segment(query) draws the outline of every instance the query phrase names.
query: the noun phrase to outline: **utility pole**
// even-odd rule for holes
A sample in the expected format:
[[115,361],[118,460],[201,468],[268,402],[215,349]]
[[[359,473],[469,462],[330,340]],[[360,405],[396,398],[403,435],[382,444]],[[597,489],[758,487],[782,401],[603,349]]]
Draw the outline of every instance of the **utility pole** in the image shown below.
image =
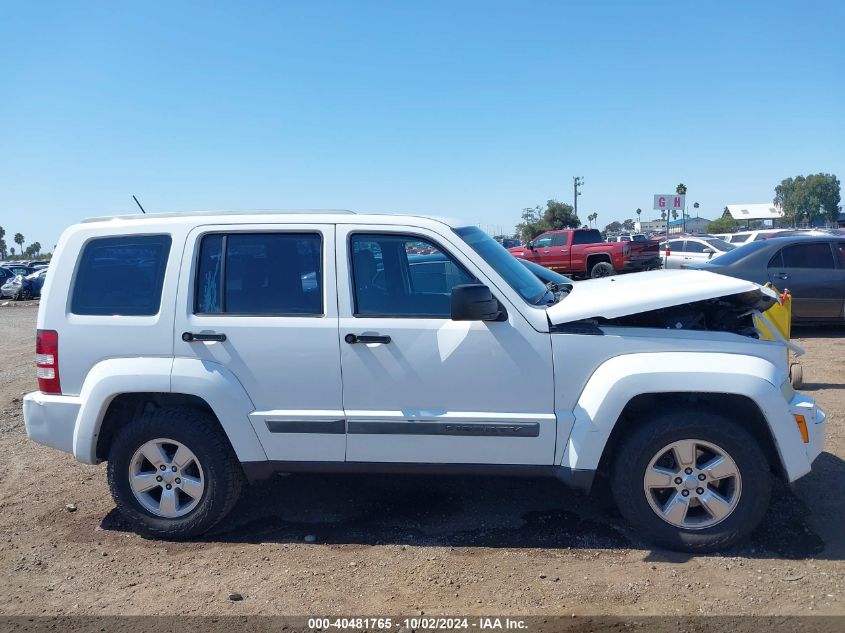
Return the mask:
[[583,186],[584,182],[584,177],[573,177],[574,195],[574,199],[573,208],[574,214],[577,218],[578,200],[578,196],[582,195],[579,189]]

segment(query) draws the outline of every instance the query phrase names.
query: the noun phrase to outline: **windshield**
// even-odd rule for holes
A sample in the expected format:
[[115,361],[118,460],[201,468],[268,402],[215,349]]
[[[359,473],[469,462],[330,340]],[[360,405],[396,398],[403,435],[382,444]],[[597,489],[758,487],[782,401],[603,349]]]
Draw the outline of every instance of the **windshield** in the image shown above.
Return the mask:
[[555,300],[554,294],[547,289],[543,282],[522,265],[501,245],[476,226],[453,229],[455,233],[477,253],[526,301],[534,305],[542,305]]
[[731,245],[735,247],[730,251],[713,258],[709,262],[710,264],[723,265],[730,265],[750,254],[769,246],[765,241],[760,241],[756,242],[751,242],[741,245]]
[[730,243],[718,238],[711,238],[709,239],[703,240],[709,245],[713,247],[719,251],[726,252],[734,249],[738,246]]
[[632,238],[633,241],[643,242],[648,240],[647,236],[643,234],[634,234]]

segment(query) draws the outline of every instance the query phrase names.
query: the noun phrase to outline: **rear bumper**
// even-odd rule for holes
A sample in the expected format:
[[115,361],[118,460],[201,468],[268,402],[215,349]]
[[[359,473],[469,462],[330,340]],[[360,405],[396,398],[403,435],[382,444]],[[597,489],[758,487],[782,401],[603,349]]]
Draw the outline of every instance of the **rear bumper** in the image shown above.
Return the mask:
[[23,402],[23,411],[26,430],[28,437],[38,443],[72,454],[74,450],[74,434],[77,417],[82,402],[76,397],[45,394],[41,392],[32,392],[25,396]]
[[663,263],[659,255],[651,258],[645,258],[633,260],[629,260],[624,263],[622,269],[624,271],[633,271],[646,270],[660,268]]

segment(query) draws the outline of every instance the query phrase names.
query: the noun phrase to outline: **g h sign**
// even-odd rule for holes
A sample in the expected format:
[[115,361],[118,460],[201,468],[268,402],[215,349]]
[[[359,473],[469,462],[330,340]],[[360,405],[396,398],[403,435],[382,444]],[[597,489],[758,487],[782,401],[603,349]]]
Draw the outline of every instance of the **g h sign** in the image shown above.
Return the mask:
[[654,204],[653,209],[662,211],[667,210],[680,210],[684,209],[685,203],[685,195],[677,194],[654,194]]

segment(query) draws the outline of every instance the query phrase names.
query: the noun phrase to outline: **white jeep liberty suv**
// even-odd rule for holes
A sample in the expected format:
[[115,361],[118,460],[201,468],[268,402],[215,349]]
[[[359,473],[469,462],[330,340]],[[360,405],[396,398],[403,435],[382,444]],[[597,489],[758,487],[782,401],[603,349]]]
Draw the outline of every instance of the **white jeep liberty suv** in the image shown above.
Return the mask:
[[823,444],[824,413],[807,397],[794,392],[788,378],[786,341],[759,341],[754,318],[774,302],[774,293],[755,284],[702,271],[656,271],[568,284],[545,283],[480,229],[428,217],[312,212],[167,214],[89,220],[65,230],[57,246],[37,317],[37,391],[24,397],[26,430],[33,440],[70,453],[86,464],[108,461],[108,481],[118,507],[141,533],[184,538],[205,533],[232,509],[244,483],[276,472],[315,471],[443,472],[549,474],[587,492],[597,472],[606,473],[620,511],[641,534],[660,546],[700,552],[723,548],[745,537],[761,520],[768,506],[772,475],[791,482],[808,473]]

